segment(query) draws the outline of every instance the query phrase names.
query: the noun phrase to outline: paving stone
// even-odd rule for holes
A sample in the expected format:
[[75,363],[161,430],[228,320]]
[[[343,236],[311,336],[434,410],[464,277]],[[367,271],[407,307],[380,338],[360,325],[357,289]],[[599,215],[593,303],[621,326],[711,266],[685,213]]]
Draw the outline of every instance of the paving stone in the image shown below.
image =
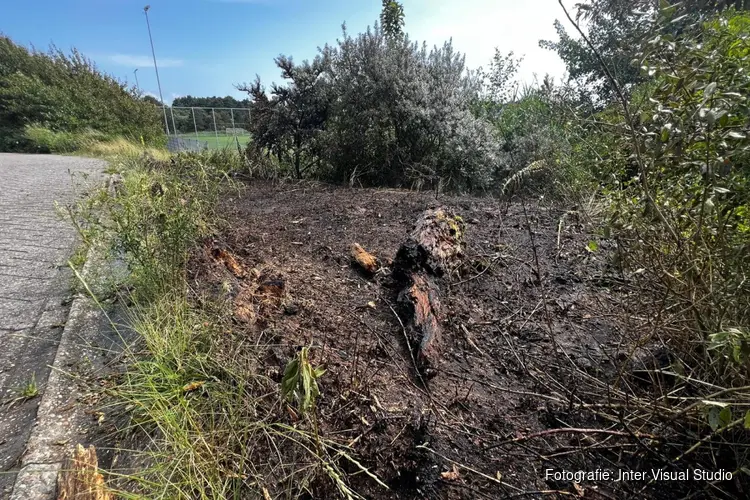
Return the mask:
[[[68,311],[66,297],[70,296],[71,274],[65,264],[75,248],[76,232],[72,225],[59,215],[54,202],[62,206],[73,203],[77,193],[83,192],[82,183],[90,185],[100,179],[106,164],[98,160],[48,155],[21,155],[0,153],[0,402],[15,398],[33,376],[41,393],[46,385]],[[0,407],[0,498],[6,498],[14,483],[19,459],[24,450],[35,419],[40,397]],[[48,475],[54,485],[54,470],[28,471]]]

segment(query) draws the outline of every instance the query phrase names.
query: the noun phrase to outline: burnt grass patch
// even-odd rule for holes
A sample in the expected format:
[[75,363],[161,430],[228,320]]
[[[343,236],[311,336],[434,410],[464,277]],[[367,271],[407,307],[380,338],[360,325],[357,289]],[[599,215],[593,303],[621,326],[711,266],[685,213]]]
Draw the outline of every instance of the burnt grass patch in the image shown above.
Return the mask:
[[[673,498],[717,495],[709,483],[547,479],[545,471],[619,471],[682,470],[689,463],[706,465],[700,453],[678,466],[672,463],[689,445],[669,443],[666,435],[680,441],[679,433],[657,421],[659,386],[676,382],[650,377],[650,367],[669,364],[652,345],[636,345],[634,326],[645,313],[628,309],[637,290],[617,269],[615,244],[598,236],[597,227],[571,208],[520,200],[509,203],[492,199],[384,189],[350,189],[322,184],[252,181],[239,193],[222,200],[220,210],[228,224],[193,253],[187,273],[194,301],[224,314],[217,353],[223,363],[258,372],[279,384],[286,364],[302,346],[309,346],[314,363],[325,367],[315,412],[320,435],[345,447],[357,461],[390,488],[382,487],[347,460],[340,464],[352,489],[366,498]],[[440,278],[443,310],[440,356],[435,375],[425,382],[415,370],[390,273],[394,256],[421,212],[443,206],[460,216],[466,224],[463,258],[457,270]],[[350,247],[355,242],[378,258],[381,268],[372,276],[352,265]],[[311,481],[303,496],[331,499],[339,494],[326,477]],[[277,404],[275,418],[291,426],[309,426],[288,404]],[[656,404],[651,410],[631,410],[649,399]]]

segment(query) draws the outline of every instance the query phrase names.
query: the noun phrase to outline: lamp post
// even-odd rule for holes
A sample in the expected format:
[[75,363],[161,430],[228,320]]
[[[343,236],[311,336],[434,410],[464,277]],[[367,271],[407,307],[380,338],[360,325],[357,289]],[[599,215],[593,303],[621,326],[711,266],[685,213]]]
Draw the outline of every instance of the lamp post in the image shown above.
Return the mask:
[[158,70],[150,27],[148,16],[148,10],[150,9],[150,5],[146,5],[144,8],[144,12],[146,19],[149,36],[156,75],[159,94],[162,105],[166,131],[166,132],[169,137],[169,128],[167,116],[166,111],[166,106],[164,102],[161,88]]
[[138,80],[137,75],[138,68],[136,68],[135,70],[134,68],[134,73],[136,84],[136,88],[140,93],[140,88]]

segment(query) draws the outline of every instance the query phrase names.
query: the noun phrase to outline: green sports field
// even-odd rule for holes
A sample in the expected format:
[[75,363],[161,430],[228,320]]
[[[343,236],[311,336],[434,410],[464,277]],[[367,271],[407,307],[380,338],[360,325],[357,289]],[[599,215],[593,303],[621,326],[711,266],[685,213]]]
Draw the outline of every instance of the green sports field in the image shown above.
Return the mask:
[[[213,132],[200,132],[196,133],[191,133],[177,134],[184,139],[190,139],[202,141],[208,143],[208,149],[223,149],[229,147],[236,147],[235,136],[221,132],[217,134]],[[243,149],[246,146],[250,139],[249,135],[237,135],[236,140]]]

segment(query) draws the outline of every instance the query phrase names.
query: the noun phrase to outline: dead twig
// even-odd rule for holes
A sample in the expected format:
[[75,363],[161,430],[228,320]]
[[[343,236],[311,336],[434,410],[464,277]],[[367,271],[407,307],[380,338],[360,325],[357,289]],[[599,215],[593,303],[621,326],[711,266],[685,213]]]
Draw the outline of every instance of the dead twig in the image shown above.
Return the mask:
[[725,426],[718,429],[700,440],[679,456],[674,460],[675,463],[679,461],[696,450],[702,445],[708,442],[713,438],[717,436],[727,430],[736,427],[744,422],[744,417],[738,419],[731,422]]
[[509,496],[503,497],[506,499],[520,498],[522,497],[536,495],[552,495],[575,496],[579,495],[573,493],[560,490],[536,490],[534,491],[525,491],[513,494]]
[[649,434],[635,433],[631,433],[623,431],[610,430],[606,429],[592,429],[570,428],[558,428],[556,429],[551,429],[511,439],[486,447],[485,450],[493,449],[504,445],[516,443],[540,437],[544,437],[555,434],[567,433],[580,434],[604,434],[617,436],[630,437],[634,435],[640,438],[644,438],[657,439],[657,436]]
[[474,342],[471,337],[470,333],[464,324],[461,324],[460,327],[464,334],[468,344],[476,350],[480,355],[485,356],[485,354]]
[[510,488],[519,492],[523,491],[501,480],[483,473],[475,469],[468,466],[455,461],[439,453],[425,445],[419,445],[415,447],[418,449],[423,449],[447,461],[456,466],[466,470],[497,484]]
[[496,255],[488,265],[482,271],[475,275],[466,279],[448,285],[452,287],[460,285],[471,281],[477,279],[489,271],[497,260],[503,258],[503,255]]

